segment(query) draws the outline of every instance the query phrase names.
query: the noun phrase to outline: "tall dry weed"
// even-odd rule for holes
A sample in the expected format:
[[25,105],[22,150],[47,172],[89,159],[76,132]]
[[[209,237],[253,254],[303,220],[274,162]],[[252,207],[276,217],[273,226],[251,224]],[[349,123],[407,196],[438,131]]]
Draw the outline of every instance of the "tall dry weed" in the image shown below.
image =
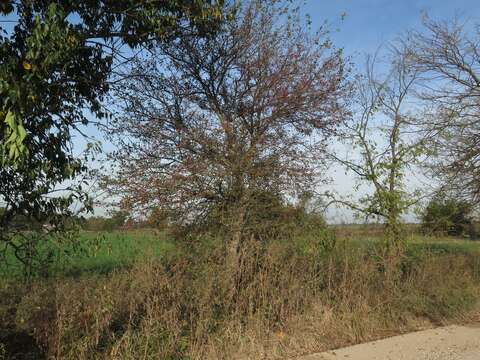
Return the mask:
[[275,359],[322,350],[459,319],[464,321],[475,307],[480,288],[480,259],[464,254],[437,255],[421,254],[405,254],[393,271],[387,271],[381,258],[361,249],[340,246],[327,252],[311,241],[275,241],[261,244],[253,241],[245,246],[242,252],[235,291],[232,296],[221,244],[212,240],[206,249],[192,249],[162,263],[147,259],[130,269],[103,276],[87,276],[38,284],[23,295],[18,306],[13,306],[16,331],[32,335],[49,359]]

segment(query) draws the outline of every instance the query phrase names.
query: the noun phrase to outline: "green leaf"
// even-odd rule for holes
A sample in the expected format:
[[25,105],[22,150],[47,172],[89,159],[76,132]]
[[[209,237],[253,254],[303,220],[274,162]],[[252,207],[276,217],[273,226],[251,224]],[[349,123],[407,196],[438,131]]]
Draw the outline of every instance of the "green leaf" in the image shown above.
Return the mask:
[[25,129],[22,124],[19,124],[17,129],[18,133],[18,137],[20,142],[23,142],[27,134]]
[[14,145],[10,147],[9,152],[9,158],[15,160],[17,158],[18,154],[17,147]]
[[9,110],[7,113],[5,120],[5,123],[12,129],[16,128],[15,127],[15,117],[14,113]]

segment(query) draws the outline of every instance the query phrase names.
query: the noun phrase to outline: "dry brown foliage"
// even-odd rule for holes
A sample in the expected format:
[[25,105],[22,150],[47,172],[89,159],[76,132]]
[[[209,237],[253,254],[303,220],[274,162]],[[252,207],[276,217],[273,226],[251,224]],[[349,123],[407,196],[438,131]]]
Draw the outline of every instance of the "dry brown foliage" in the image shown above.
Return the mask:
[[276,241],[262,247],[249,246],[242,255],[242,275],[236,296],[230,297],[229,275],[221,250],[215,245],[208,249],[194,249],[163,264],[149,260],[128,270],[106,276],[91,276],[39,284],[19,298],[19,305],[11,305],[8,315],[2,313],[2,321],[21,332],[32,334],[51,359],[279,359],[328,349],[447,322],[453,318],[465,320],[474,307],[479,294],[479,260],[472,255],[415,255],[403,259],[396,272],[384,272],[385,266],[376,256],[363,250],[341,249],[325,254],[311,241],[295,244]]

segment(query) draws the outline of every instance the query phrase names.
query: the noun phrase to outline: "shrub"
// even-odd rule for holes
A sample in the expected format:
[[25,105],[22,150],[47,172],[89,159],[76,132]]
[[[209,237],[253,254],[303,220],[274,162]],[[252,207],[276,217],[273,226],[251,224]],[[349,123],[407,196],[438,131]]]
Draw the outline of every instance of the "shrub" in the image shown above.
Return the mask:
[[[301,201],[297,204],[292,204],[285,201],[278,193],[258,189],[260,190],[255,190],[247,207],[245,218],[242,231],[244,239],[255,239],[264,243],[276,239],[290,240],[303,235],[309,232],[326,232],[327,226],[322,214],[314,211],[308,211],[306,201]],[[214,236],[225,236],[229,231],[228,225],[230,221],[228,208],[231,205],[227,203],[218,203],[213,205],[205,217],[198,222],[185,227],[176,231],[177,237],[182,239],[186,236],[202,234],[210,234]]]
[[146,222],[147,223],[145,224],[154,229],[160,230],[164,230],[168,228],[169,222],[169,215],[166,211],[159,207],[155,207],[150,213]]
[[472,218],[473,208],[472,204],[466,201],[443,197],[442,195],[431,200],[423,212],[422,217],[422,229],[425,234],[441,235],[462,236],[466,235],[473,236],[473,222]]
[[109,231],[109,232],[122,229],[126,223],[129,218],[129,213],[122,211],[113,211],[110,217],[105,217],[97,216],[88,218],[84,220],[83,227],[85,230],[94,231]]

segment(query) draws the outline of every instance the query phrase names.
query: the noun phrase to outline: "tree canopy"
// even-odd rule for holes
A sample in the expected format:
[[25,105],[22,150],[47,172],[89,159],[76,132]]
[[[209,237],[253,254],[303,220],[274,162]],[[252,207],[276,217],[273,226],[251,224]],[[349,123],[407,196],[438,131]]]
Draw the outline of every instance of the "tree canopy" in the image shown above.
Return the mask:
[[433,175],[437,176],[443,184],[443,190],[457,195],[476,205],[480,204],[480,106],[479,98],[480,92],[480,23],[463,22],[456,18],[447,21],[435,20],[425,16],[422,30],[412,30],[402,39],[406,54],[412,67],[422,75],[422,91],[417,95],[429,104],[427,115],[420,121],[430,141],[431,148],[435,150],[436,156],[432,158],[430,169]]
[[348,67],[341,50],[334,47],[323,29],[317,35],[309,33],[295,12],[284,13],[276,1],[249,1],[239,12],[235,20],[227,22],[214,36],[202,39],[181,36],[178,41],[160,44],[151,49],[151,54],[134,62],[124,81],[118,84],[116,94],[121,110],[110,132],[119,149],[111,156],[117,167],[107,183],[109,189],[123,199],[122,206],[131,211],[148,214],[151,209],[164,208],[180,225],[207,218],[213,211],[228,235],[226,239],[234,254],[244,236],[251,236],[246,225],[258,206],[266,206],[267,199],[292,198],[313,187],[320,177],[326,139],[348,115],[346,104],[350,88]]

